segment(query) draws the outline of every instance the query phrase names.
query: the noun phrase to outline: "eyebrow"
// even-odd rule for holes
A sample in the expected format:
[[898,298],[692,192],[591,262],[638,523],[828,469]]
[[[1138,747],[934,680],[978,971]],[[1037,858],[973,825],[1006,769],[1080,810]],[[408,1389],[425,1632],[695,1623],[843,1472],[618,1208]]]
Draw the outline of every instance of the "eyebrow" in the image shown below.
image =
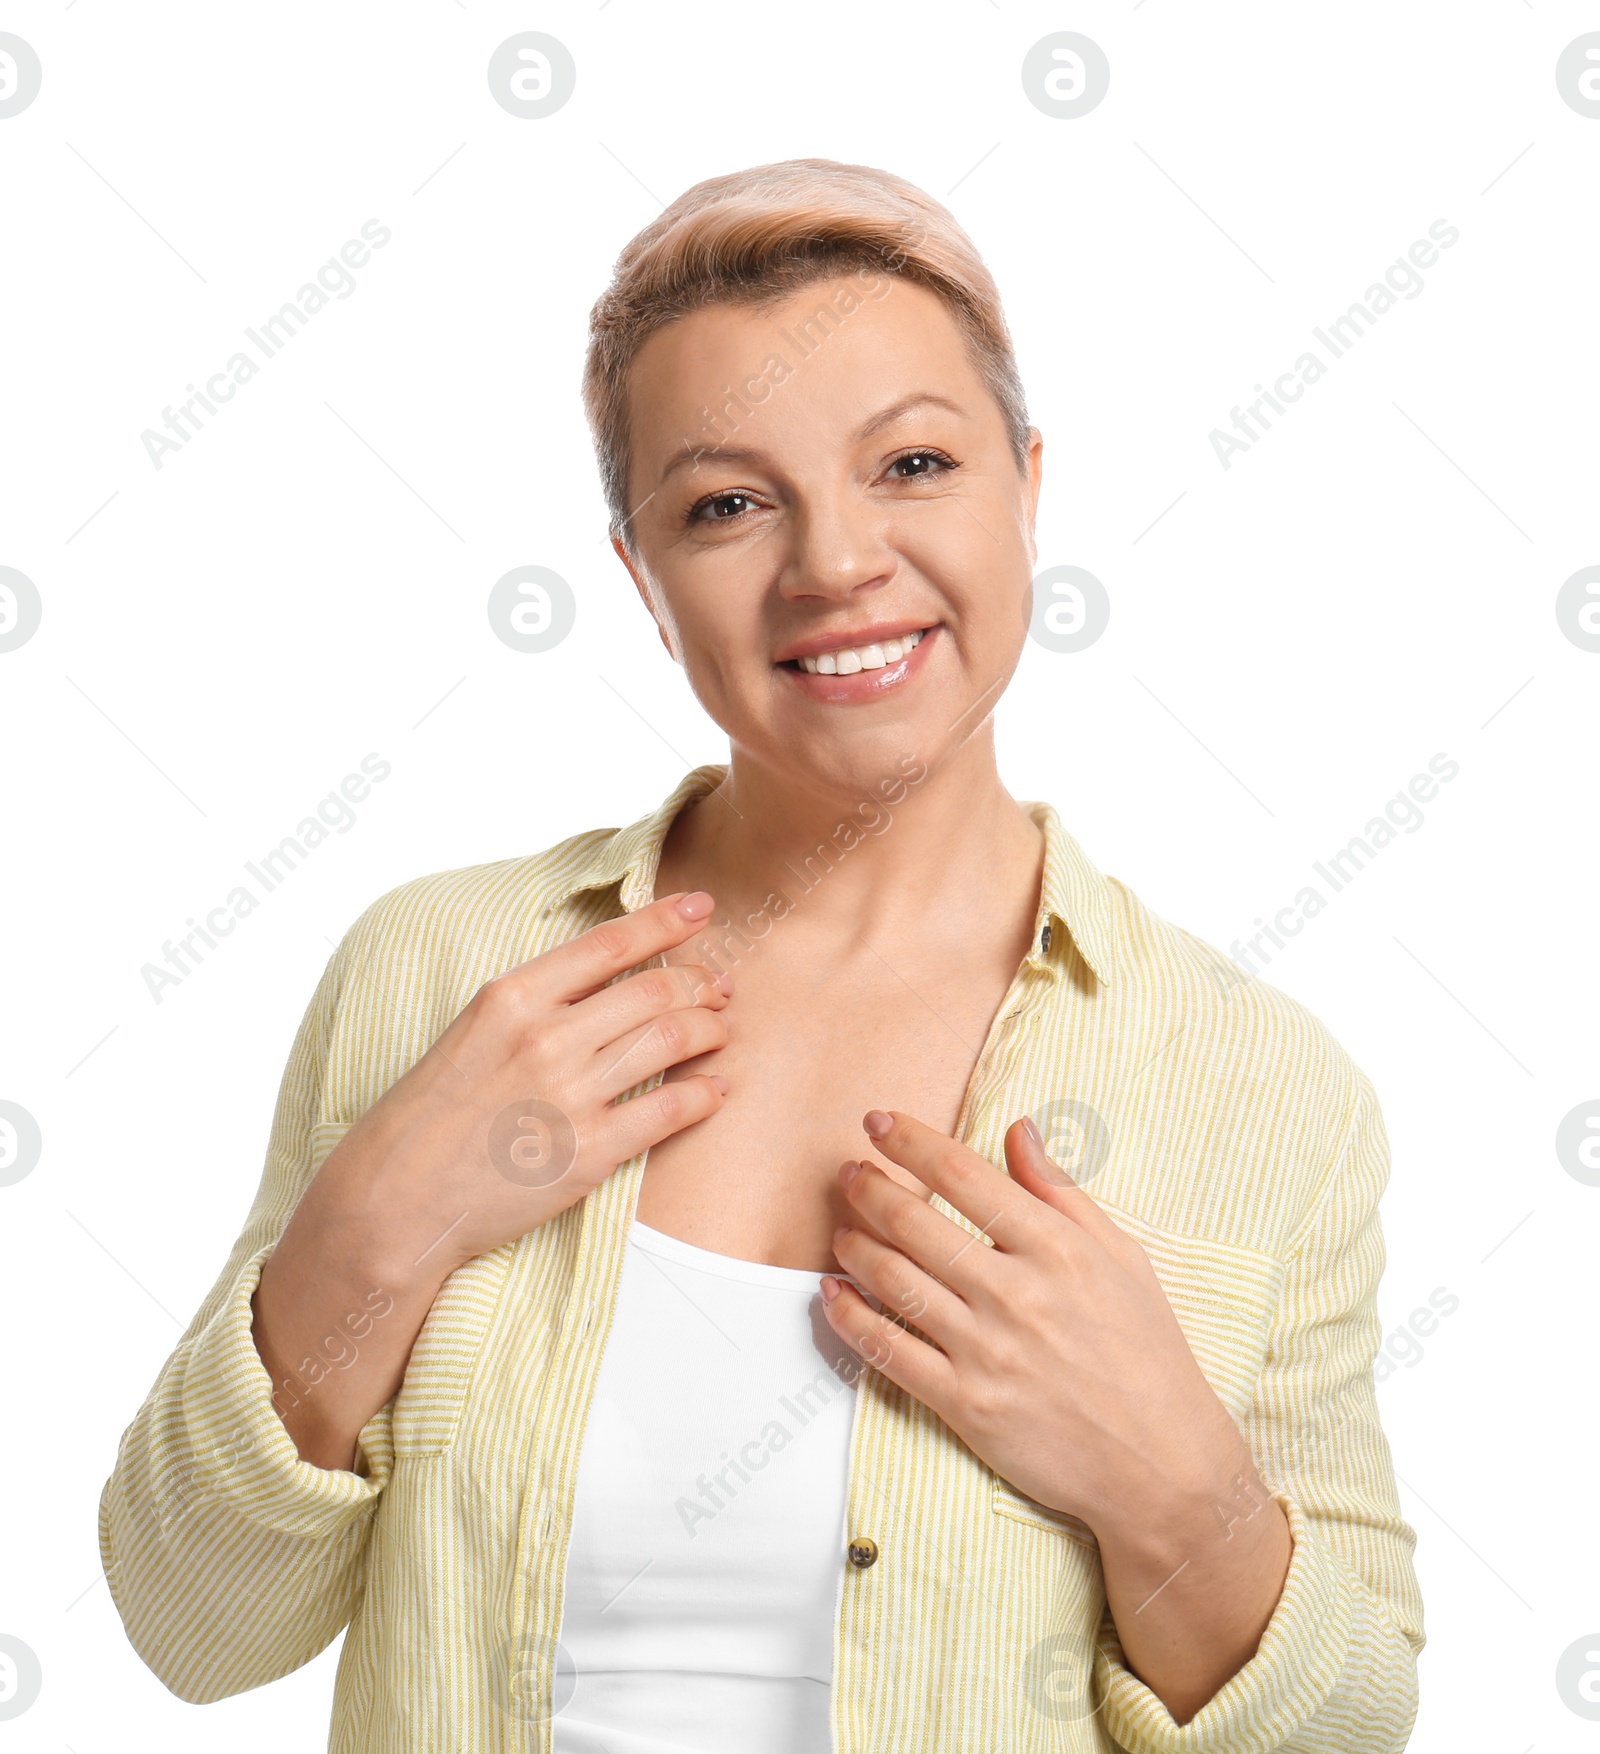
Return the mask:
[[[968,418],[967,411],[956,402],[936,392],[923,391],[911,393],[869,417],[853,436],[855,442],[861,442],[894,423],[912,411],[924,407],[939,407],[961,419]],[[661,484],[680,469],[706,459],[724,463],[758,463],[766,460],[766,453],[756,448],[737,446],[697,445],[687,442],[666,464],[659,479]]]

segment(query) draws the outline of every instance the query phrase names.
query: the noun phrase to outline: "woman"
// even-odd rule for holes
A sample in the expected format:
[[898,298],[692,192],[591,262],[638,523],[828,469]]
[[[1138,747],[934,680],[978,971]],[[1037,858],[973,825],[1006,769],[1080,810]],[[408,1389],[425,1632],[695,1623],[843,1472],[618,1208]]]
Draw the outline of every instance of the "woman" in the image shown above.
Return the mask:
[[1372,1386],[1387,1144],[1371,1084],[1314,1018],[1100,874],[1046,806],[1014,802],[997,776],[991,715],[1027,637],[1040,463],[992,279],[950,214],[911,185],[868,168],[804,159],[710,180],[689,191],[629,245],[594,312],[585,386],[619,558],[731,751],[628,830],[584,833],[540,855],[418,879],[380,899],[347,934],[312,1000],[285,1073],[259,1196],[231,1260],[126,1436],[101,1507],[105,1568],[135,1647],[180,1696],[215,1700],[294,1670],[346,1627],[331,1746],[340,1750],[916,1750],[1347,1751],[1403,1748],[1413,1717],[1422,1609]]

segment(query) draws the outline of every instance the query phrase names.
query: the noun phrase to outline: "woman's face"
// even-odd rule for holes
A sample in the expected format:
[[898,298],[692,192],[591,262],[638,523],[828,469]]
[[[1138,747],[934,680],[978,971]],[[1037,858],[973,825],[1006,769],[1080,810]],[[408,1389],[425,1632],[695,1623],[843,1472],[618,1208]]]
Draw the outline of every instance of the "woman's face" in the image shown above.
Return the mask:
[[1026,471],[1019,470],[999,408],[976,371],[962,333],[940,298],[915,283],[865,270],[814,283],[769,307],[710,306],[659,329],[642,348],[631,375],[631,503],[638,508],[619,551],[697,696],[737,749],[807,785],[869,793],[913,758],[931,770],[984,723],[1015,668],[1025,636],[1042,443],[1034,432]]

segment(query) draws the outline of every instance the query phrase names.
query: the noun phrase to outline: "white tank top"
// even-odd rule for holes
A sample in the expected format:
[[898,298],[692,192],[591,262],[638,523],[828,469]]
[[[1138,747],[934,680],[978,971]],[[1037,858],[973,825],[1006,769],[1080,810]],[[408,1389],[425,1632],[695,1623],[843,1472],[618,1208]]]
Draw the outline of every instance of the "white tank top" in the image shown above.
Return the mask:
[[846,1488],[856,1366],[824,1318],[817,1273],[770,1266],[702,1250],[635,1221],[580,1457],[557,1666],[553,1727],[555,1754],[820,1754],[831,1748],[829,1713],[835,1609],[846,1563]]

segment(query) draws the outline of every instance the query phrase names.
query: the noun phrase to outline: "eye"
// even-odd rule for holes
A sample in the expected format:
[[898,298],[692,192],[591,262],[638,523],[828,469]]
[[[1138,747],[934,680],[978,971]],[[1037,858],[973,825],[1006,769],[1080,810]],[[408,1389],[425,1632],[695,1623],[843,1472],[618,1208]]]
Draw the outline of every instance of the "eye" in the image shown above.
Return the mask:
[[687,524],[733,521],[755,504],[754,496],[741,490],[730,490],[708,496],[691,507],[684,518]]
[[903,453],[891,461],[889,468],[891,472],[900,470],[904,466],[910,466],[907,473],[895,475],[895,479],[910,480],[926,478],[958,468],[958,464],[945,453],[937,449],[925,447]]

